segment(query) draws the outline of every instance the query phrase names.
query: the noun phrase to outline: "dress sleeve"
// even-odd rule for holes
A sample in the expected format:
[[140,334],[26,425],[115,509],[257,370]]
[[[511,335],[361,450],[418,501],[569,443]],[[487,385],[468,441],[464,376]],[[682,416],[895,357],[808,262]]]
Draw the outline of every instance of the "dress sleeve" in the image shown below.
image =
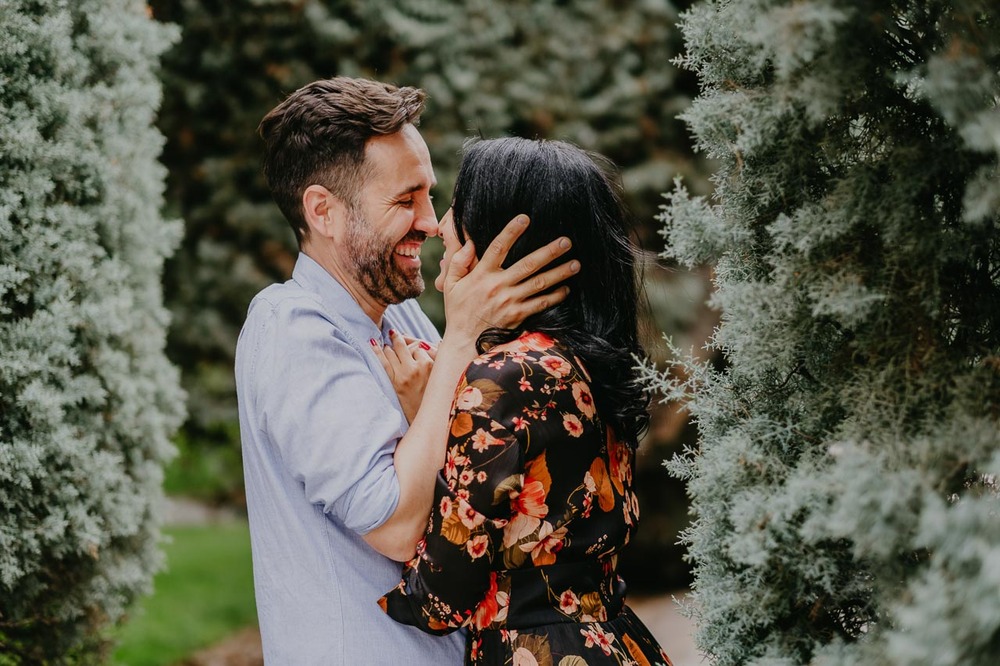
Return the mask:
[[522,433],[515,430],[521,404],[511,395],[523,373],[507,356],[483,356],[470,366],[459,386],[451,414],[449,440],[445,465],[439,474],[428,529],[413,560],[405,565],[401,583],[378,602],[394,620],[419,627],[429,633],[446,634],[468,624],[483,628],[506,613],[506,593],[497,586],[496,571],[517,565],[518,554],[508,552],[509,526],[512,516],[512,499],[520,496],[526,485]]

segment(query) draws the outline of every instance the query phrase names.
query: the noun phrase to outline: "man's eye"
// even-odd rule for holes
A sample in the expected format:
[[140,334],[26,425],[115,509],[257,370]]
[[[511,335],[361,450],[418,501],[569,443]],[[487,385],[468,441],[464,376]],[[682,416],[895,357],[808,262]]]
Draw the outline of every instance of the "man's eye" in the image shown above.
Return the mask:
[[411,199],[401,200],[397,203],[401,206],[406,207],[411,207],[415,204],[415,200],[411,198]]

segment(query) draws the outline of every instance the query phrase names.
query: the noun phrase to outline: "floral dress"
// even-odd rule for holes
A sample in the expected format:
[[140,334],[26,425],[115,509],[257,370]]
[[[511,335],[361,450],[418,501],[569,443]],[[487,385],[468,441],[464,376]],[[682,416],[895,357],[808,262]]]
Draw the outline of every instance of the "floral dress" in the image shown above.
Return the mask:
[[446,463],[437,480],[436,497],[427,532],[413,560],[405,565],[401,583],[378,602],[393,619],[441,635],[465,626],[468,630],[466,664],[531,666],[670,665],[670,660],[624,601],[625,584],[616,574],[617,552],[627,543],[638,518],[637,498],[633,490],[634,455],[628,446],[616,440],[597,413],[584,367],[570,351],[545,334],[528,333],[477,358],[466,371],[453,404]]

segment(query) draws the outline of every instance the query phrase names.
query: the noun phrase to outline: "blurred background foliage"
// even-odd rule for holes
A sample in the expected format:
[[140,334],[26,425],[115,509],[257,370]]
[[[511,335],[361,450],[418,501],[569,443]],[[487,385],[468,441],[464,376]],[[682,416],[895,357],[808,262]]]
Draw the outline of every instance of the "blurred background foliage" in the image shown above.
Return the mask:
[[[268,283],[288,279],[297,253],[292,235],[266,191],[260,173],[260,142],[255,130],[261,117],[287,94],[310,81],[336,75],[362,76],[426,89],[430,97],[420,129],[431,151],[440,185],[436,191],[439,215],[447,208],[462,145],[468,137],[513,135],[566,140],[606,155],[620,167],[628,204],[637,222],[637,239],[651,259],[663,248],[655,218],[662,193],[679,174],[694,193],[707,193],[709,165],[693,152],[687,130],[677,116],[697,93],[695,79],[672,65],[682,43],[674,22],[691,1],[537,0],[285,0],[151,0],[153,17],[180,26],[182,40],[163,58],[164,101],[158,123],[167,140],[162,159],[168,169],[168,215],[185,219],[185,237],[165,276],[166,301],[173,315],[167,353],[182,369],[190,416],[177,440],[180,455],[167,474],[167,491],[222,502],[243,501],[233,371],[234,346],[251,297]],[[689,435],[677,411],[658,410],[640,459],[644,526],[622,565],[629,580],[641,587],[684,584],[686,577],[675,535],[687,522],[684,487],[666,475],[660,463]],[[646,265],[649,343],[653,355],[663,361],[661,331],[670,334],[681,348],[701,348],[716,319],[704,305],[708,291],[708,271],[684,271],[649,260]],[[430,288],[421,303],[439,328],[443,328],[440,296]],[[435,273],[441,246],[435,241],[424,246],[428,277]]]

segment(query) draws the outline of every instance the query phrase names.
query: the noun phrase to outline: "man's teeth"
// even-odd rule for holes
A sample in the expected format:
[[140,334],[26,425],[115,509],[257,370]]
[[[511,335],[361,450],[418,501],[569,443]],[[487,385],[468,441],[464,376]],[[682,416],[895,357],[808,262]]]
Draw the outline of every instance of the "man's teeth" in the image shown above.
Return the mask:
[[412,258],[418,258],[420,251],[418,248],[397,248],[394,253],[404,256]]

